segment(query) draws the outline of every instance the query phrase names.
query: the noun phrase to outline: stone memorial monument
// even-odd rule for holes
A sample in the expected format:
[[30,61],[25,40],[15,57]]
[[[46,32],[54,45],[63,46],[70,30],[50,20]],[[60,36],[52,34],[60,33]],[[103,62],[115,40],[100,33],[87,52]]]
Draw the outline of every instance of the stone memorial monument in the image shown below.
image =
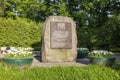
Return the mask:
[[47,18],[44,24],[42,32],[42,41],[41,56],[41,60],[44,62],[71,62],[76,61],[77,53],[77,43],[76,28],[75,22],[70,18],[69,17],[57,16],[51,16]]

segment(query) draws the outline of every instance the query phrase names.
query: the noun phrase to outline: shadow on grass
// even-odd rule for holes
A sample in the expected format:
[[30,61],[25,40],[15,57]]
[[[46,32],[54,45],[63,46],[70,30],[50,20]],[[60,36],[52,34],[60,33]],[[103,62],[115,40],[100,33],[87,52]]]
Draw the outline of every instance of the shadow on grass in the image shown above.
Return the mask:
[[120,72],[120,62],[116,62],[112,67],[112,69],[113,69]]

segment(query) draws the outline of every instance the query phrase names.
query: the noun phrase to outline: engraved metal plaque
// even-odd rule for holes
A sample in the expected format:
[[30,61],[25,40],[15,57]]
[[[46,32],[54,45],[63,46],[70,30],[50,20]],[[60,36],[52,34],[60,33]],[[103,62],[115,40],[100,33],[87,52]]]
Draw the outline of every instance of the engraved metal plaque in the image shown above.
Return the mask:
[[71,23],[69,22],[50,22],[50,44],[51,48],[62,48],[63,49],[68,48],[72,48],[72,36]]

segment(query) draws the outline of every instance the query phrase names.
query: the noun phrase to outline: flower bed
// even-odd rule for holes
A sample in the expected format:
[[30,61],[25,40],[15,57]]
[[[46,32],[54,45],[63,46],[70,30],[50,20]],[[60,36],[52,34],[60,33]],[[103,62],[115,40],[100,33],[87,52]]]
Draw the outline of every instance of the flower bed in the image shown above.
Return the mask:
[[32,51],[33,49],[29,47],[28,48],[18,47],[6,47],[6,49],[5,50],[1,50],[1,51],[4,55],[4,58],[31,58],[32,56]]
[[32,63],[33,59],[32,52],[32,48],[27,48],[19,47],[15,48],[17,47],[8,47],[4,50],[1,50],[1,51],[4,55],[3,59],[2,57],[2,62],[5,66],[10,67],[26,68],[27,67]]
[[103,58],[108,57],[114,57],[114,53],[110,52],[111,51],[101,50],[94,50],[90,52],[89,55],[91,57],[101,57],[99,58],[105,57]]
[[114,57],[114,53],[104,50],[93,50],[93,51],[89,53],[90,62],[94,64],[100,65],[111,66],[112,66],[115,61],[116,58]]
[[88,57],[89,50],[86,48],[77,48],[77,53],[78,51],[77,58],[84,58]]

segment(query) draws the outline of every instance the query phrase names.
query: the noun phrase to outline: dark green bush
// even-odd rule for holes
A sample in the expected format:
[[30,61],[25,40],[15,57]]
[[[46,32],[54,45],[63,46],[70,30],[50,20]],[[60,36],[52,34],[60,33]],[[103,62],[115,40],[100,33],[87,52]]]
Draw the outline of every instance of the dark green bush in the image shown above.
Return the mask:
[[32,47],[36,49],[34,50],[39,50],[40,48],[41,35],[42,29],[42,23],[37,24],[34,22],[30,20],[17,18],[16,20],[10,19],[0,18],[0,47],[7,46],[13,46],[28,47]]
[[97,49],[102,49],[109,50],[113,51],[120,52],[120,40],[119,42],[120,36],[120,17],[116,16],[118,17],[109,18],[105,23],[103,26],[99,27],[86,26],[82,27],[81,28],[77,30],[78,38],[78,47],[86,47],[90,49],[90,50]]

